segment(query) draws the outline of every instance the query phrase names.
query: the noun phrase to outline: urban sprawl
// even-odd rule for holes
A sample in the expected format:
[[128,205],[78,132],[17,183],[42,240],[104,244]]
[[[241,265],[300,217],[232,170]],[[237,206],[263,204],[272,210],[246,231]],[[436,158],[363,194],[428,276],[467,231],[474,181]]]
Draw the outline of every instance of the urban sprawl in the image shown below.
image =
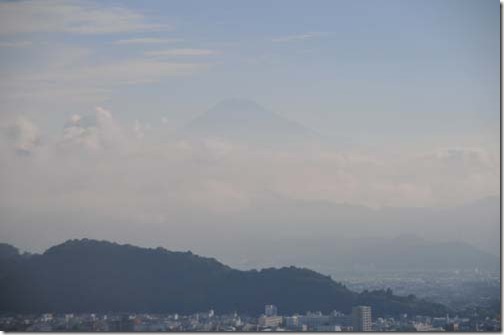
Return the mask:
[[274,305],[266,305],[264,313],[258,317],[243,315],[237,313],[218,315],[212,310],[206,312],[189,315],[169,314],[136,314],[120,313],[98,314],[93,313],[81,314],[53,314],[49,313],[38,315],[4,315],[0,317],[0,329],[7,331],[119,331],[123,332],[134,331],[500,331],[500,320],[493,319],[475,320],[464,318],[445,316],[409,316],[405,313],[399,317],[373,317],[371,306],[357,306],[353,308],[351,314],[345,314],[335,311],[329,314],[324,314],[320,312],[308,312],[303,315],[280,316],[278,308]]

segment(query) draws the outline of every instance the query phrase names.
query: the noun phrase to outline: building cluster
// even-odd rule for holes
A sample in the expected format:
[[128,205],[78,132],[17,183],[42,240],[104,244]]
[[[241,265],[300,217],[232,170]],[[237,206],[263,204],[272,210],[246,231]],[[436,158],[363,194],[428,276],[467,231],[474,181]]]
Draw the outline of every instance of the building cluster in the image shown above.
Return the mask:
[[380,290],[390,288],[395,295],[406,296],[412,294],[420,298],[424,298],[432,302],[436,302],[455,309],[461,310],[467,307],[488,308],[494,305],[500,305],[500,272],[478,270],[448,270],[418,271],[376,271],[371,274],[355,273],[336,274],[339,280],[351,290],[356,292]]
[[335,311],[329,314],[324,314],[320,312],[308,312],[303,315],[280,315],[275,305],[266,305],[264,313],[258,317],[240,315],[236,313],[219,315],[212,310],[206,312],[189,315],[169,314],[162,315],[158,314],[53,314],[31,315],[6,315],[0,316],[0,330],[9,331],[104,331],[125,332],[138,331],[142,332],[157,331],[322,331],[326,332],[333,331],[476,331],[500,331],[500,320],[483,319],[478,321],[462,318],[445,316],[441,317],[420,316],[410,317],[405,314],[397,318],[372,318],[372,308],[368,306],[357,306],[353,308],[351,314],[345,314]]

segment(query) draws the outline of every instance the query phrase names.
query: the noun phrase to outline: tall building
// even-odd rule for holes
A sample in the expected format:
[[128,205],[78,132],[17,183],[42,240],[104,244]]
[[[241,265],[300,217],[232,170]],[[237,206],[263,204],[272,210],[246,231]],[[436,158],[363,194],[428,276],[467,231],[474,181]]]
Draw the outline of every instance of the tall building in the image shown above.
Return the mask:
[[269,317],[270,316],[277,316],[277,311],[278,313],[277,307],[274,305],[266,305],[265,308],[265,315]]
[[353,331],[372,331],[372,325],[371,306],[356,306],[358,307],[353,307],[352,311],[352,315]]
[[283,317],[281,316],[268,316],[262,315],[258,320],[259,326],[264,328],[265,327],[276,327],[280,326],[283,322]]
[[286,328],[290,330],[297,330],[297,329],[299,326],[299,319],[297,315],[292,316],[286,317],[285,316],[284,320]]
[[330,315],[324,315],[320,312],[317,312],[313,313],[309,312],[305,315],[302,315],[298,316],[299,324],[303,324],[307,326],[309,330],[315,330],[319,327],[323,325],[331,324],[334,318]]

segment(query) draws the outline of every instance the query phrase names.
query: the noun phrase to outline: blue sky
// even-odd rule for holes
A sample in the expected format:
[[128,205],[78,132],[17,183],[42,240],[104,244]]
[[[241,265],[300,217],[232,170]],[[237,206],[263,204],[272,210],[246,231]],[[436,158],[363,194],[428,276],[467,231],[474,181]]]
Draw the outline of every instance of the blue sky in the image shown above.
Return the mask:
[[[330,136],[333,132],[344,133],[364,142],[451,134],[459,136],[466,132],[484,132],[499,119],[499,2],[490,0],[388,1],[277,1],[267,2],[245,1],[217,1],[207,4],[196,1],[117,1],[113,3],[69,2],[76,8],[91,8],[106,15],[119,8],[128,11],[119,20],[128,21],[123,30],[113,31],[114,20],[97,25],[76,10],[58,13],[57,9],[68,2],[47,3],[47,21],[54,15],[64,15],[67,23],[43,30],[31,21],[32,28],[28,33],[14,29],[0,36],[2,59],[0,69],[15,76],[20,72],[55,71],[50,63],[58,57],[72,67],[102,65],[135,59],[146,63],[153,59],[202,66],[189,75],[146,75],[149,83],[125,85],[113,83],[102,86],[107,93],[73,104],[71,109],[82,112],[96,105],[104,105],[126,121],[140,120],[154,124],[165,116],[177,127],[223,99],[238,97],[248,98]],[[53,115],[40,117],[50,126],[55,125],[61,113],[69,114],[70,104],[64,101],[37,103],[33,97],[14,102],[10,93],[6,110],[26,106],[28,114],[47,113],[33,108],[51,110]],[[201,55],[180,55],[150,56],[145,54],[180,49],[203,50]],[[73,31],[67,28],[77,24],[95,26],[97,31]],[[138,22],[129,22],[129,15],[139,15]],[[135,38],[138,43],[115,43]],[[23,47],[11,46],[23,42],[32,44]],[[30,10],[28,2],[23,10]],[[75,86],[83,85],[75,79]]]

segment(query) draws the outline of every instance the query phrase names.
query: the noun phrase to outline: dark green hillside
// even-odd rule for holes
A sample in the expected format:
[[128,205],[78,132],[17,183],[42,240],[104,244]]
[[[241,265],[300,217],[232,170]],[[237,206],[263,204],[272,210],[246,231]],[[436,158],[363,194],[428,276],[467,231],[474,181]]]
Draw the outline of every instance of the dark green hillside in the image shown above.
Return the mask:
[[84,239],[69,241],[51,248],[41,255],[20,256],[15,248],[3,247],[5,251],[0,258],[0,312],[166,312],[189,313],[207,310],[212,308],[220,313],[237,311],[256,315],[262,312],[265,304],[277,304],[282,313],[289,314],[317,310],[328,312],[336,309],[348,313],[353,305],[362,304],[373,306],[375,315],[395,315],[401,313],[437,314],[441,315],[447,311],[443,306],[419,300],[413,297],[398,297],[390,293],[376,292],[357,294],[328,277],[307,269],[291,267],[245,271],[236,270],[222,264],[214,259],[201,257],[188,252],[171,252],[162,248],[150,249],[101,241]]

